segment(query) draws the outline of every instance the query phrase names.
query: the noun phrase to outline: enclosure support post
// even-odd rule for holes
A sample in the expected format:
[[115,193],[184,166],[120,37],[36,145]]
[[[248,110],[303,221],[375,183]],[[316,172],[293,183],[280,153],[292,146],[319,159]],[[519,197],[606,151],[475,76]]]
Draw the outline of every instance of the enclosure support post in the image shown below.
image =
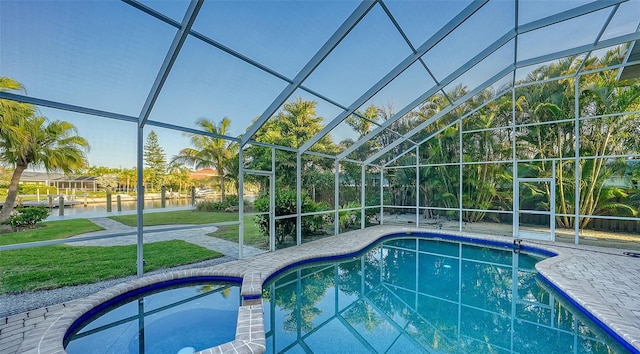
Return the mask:
[[[512,88],[512,125],[512,157],[513,169],[512,176],[513,184],[512,191],[513,189],[512,214],[512,234],[514,238],[517,238],[519,233],[519,199],[518,166],[516,143],[517,134],[516,133],[516,93],[515,88]],[[514,81],[515,79],[515,70],[514,72]]]
[[339,175],[340,177],[339,169],[340,165],[337,157],[335,161],[334,171],[335,175],[334,186],[334,205],[335,209],[334,218],[334,233],[335,235],[339,234],[339,208],[340,210],[339,201]]
[[239,259],[243,259],[243,255],[244,217],[244,177],[243,154],[243,146],[240,146],[238,150],[238,164],[239,168],[238,175],[238,186],[239,184],[238,193],[239,204],[238,213],[238,219],[239,223],[238,234],[238,246],[239,244],[238,255]]
[[384,220],[383,214],[384,210],[384,203],[383,186],[383,182],[384,172],[383,174],[384,167],[380,166],[380,192],[379,190],[380,198],[380,209],[379,224],[382,225]]
[[276,214],[275,197],[276,189],[275,182],[276,160],[276,152],[275,148],[272,148],[272,159],[270,179],[269,181],[270,185],[269,200],[270,200],[269,221],[269,228],[270,248],[271,252],[276,250],[276,222],[275,218]]
[[365,172],[366,166],[365,168],[364,162],[361,166],[361,204],[361,229],[363,229],[366,227],[366,223],[365,218],[366,217],[365,208],[366,197],[365,192],[365,183],[366,179]]
[[556,160],[552,160],[552,180],[550,188],[551,189],[550,206],[550,229],[551,241],[555,241],[556,220],[555,216],[556,212]]
[[296,242],[297,246],[302,244],[302,215],[301,217],[302,209],[302,188],[301,183],[302,179],[301,174],[301,153],[297,151],[296,155],[297,159],[296,170],[296,190],[297,194],[296,213]]
[[415,214],[416,228],[420,227],[419,226],[420,218],[420,197],[419,193],[420,191],[420,187],[419,154],[419,145],[416,145],[415,153],[416,155],[416,183],[415,190],[416,202],[415,200],[416,205],[415,209],[416,215]]
[[143,246],[143,217],[144,195],[143,173],[144,165],[143,159],[144,145],[144,133],[142,127],[138,126],[137,145],[137,180],[136,184],[137,194],[136,212],[137,218],[137,276],[142,278],[144,271]]
[[462,145],[463,147],[462,130],[463,128],[461,119],[458,124],[459,138],[458,147],[459,145],[459,231],[462,232],[463,230],[463,172],[463,150]]
[[580,140],[579,136],[580,132],[579,125],[579,117],[580,113],[579,104],[580,104],[579,100],[580,94],[579,89],[580,75],[577,74],[574,81],[574,92],[575,96],[574,99],[575,105],[574,109],[575,113],[574,127],[575,145],[575,183],[574,181],[575,188],[574,213],[575,211],[574,222],[575,244],[579,244],[580,224],[580,182],[581,175],[580,166]]

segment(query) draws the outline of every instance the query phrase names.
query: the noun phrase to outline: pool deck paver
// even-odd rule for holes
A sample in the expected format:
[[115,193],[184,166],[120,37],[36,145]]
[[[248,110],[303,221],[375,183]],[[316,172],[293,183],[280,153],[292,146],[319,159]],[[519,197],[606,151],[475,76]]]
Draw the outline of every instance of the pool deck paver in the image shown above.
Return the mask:
[[[560,250],[560,255],[537,264],[536,269],[565,293],[601,321],[640,351],[640,259],[623,255],[623,251],[605,250],[592,248],[588,250],[572,248],[568,253],[565,249]],[[547,248],[557,249],[558,245]]]
[[[140,278],[97,293],[88,297],[63,304],[51,309],[40,309],[0,320],[0,352],[12,353],[10,348],[17,348],[18,353],[63,353],[62,338],[71,324],[85,312],[105,300],[132,289],[163,279],[171,279],[204,275],[220,275],[238,277],[251,274],[252,280],[246,284],[253,284],[258,277],[264,280],[285,266],[320,256],[327,257],[356,253],[385,235],[392,233],[408,233],[420,231],[456,236],[464,236],[484,240],[512,242],[513,238],[431,230],[412,227],[382,225],[335,236],[272,252],[258,254],[254,256],[205,268],[170,272],[159,275]],[[640,258],[627,257],[619,250],[524,240],[522,244],[544,249],[559,255],[537,263],[536,269],[558,288],[569,295],[578,304],[628,342],[640,353]],[[256,331],[248,334],[257,340],[254,344],[237,348],[220,346],[214,351],[207,350],[202,353],[225,352],[260,352],[264,332]],[[25,336],[22,342],[16,347],[19,336],[18,332]],[[262,305],[253,305],[254,314]]]

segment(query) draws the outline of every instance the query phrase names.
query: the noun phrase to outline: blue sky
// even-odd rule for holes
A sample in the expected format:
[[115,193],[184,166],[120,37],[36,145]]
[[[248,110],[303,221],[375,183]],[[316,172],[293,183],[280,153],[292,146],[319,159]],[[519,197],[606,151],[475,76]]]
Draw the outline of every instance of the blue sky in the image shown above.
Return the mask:
[[[23,83],[29,96],[137,117],[156,76],[175,33],[174,28],[124,3],[117,1],[22,1],[0,0],[0,76],[9,76]],[[312,1],[205,1],[193,29],[289,78],[295,75],[358,5],[357,1]],[[190,36],[178,57],[149,119],[192,128],[196,119],[203,117],[218,121],[226,116],[232,119],[230,135],[238,137],[260,115],[288,84],[283,81]],[[378,4],[303,84],[346,107],[412,52]],[[509,30],[514,24],[514,1],[493,1],[423,57],[439,81]],[[93,165],[128,168],[136,165],[136,137],[135,124],[62,111],[43,107],[41,113],[51,119],[63,119],[74,123],[82,136],[90,141],[89,163]],[[470,1],[390,1],[386,4],[414,46],[418,47]],[[420,65],[413,65],[367,103],[379,105],[392,104],[398,111],[435,84]],[[529,45],[518,50],[523,53],[549,51],[593,40],[593,30],[576,31],[587,24],[601,26],[609,12],[600,11],[561,29],[575,35],[561,41],[552,31],[528,34]],[[511,42],[479,68],[457,81],[475,86],[506,66],[512,58],[513,46]],[[520,1],[520,19],[528,22],[586,2],[582,1]],[[147,126],[144,132],[156,131],[169,159],[189,144],[187,137],[179,132]],[[615,27],[605,32],[605,37],[633,31],[628,23],[638,23],[638,1],[634,1],[614,18]],[[145,4],[179,21],[188,5],[188,1],[146,0]],[[318,101],[318,114],[329,121],[342,112],[339,108],[299,89],[291,98],[301,97]],[[336,142],[355,134],[341,125],[331,133]]]

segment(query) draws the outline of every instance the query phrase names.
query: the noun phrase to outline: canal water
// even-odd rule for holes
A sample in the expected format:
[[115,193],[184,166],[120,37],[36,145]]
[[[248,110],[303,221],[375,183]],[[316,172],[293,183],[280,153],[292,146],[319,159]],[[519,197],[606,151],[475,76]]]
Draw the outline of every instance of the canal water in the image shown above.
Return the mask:
[[[64,216],[60,216],[60,210],[57,208],[53,208],[47,220],[58,220],[62,218],[66,219],[87,217],[88,218],[126,214],[130,214],[136,210],[137,206],[136,201],[123,201],[121,204],[121,212],[118,211],[115,197],[113,197],[111,212],[107,212],[107,206],[106,202],[98,203],[89,203],[85,207],[83,203],[72,206],[66,206],[64,209]],[[167,199],[165,203],[165,208],[191,207],[191,198],[181,198],[179,199]],[[160,211],[162,207],[160,198],[151,200],[145,200],[144,206],[145,212],[156,211]]]

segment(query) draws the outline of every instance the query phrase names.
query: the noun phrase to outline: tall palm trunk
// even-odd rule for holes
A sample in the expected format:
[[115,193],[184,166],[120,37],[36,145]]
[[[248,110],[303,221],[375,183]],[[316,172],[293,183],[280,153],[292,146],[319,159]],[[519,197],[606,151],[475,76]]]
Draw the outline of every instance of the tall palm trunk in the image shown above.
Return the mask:
[[[558,179],[557,184],[558,182],[559,188],[558,192],[560,199],[560,212],[565,216],[557,217],[560,221],[561,225],[567,228],[571,226],[571,221],[567,215],[568,214],[567,203],[567,199],[565,195],[564,170],[564,165],[561,161],[557,168],[557,174],[556,178]],[[551,194],[549,189],[548,194],[550,199]]]
[[[580,211],[586,215],[592,215],[598,205],[602,183],[599,183],[605,159],[600,157],[605,155],[606,153],[611,135],[611,130],[609,129],[605,137],[601,147],[596,153],[596,158],[594,162],[594,171],[592,175],[592,179],[590,181],[590,185],[587,191],[587,195]],[[591,220],[590,218],[585,218],[580,224],[581,227],[585,227]],[[598,192],[594,191],[598,186]]]
[[18,194],[18,188],[20,179],[22,174],[27,168],[27,164],[17,164],[12,176],[9,187],[7,196],[5,201],[0,212],[0,222],[7,220],[12,212],[15,201]]
[[223,173],[221,173],[219,177],[220,177],[221,198],[221,201],[224,202],[225,200],[225,174]]
[[[561,213],[565,215],[557,218],[560,222],[558,223],[567,228],[571,226],[571,219],[567,216],[568,212],[567,207],[567,199],[565,195],[564,170],[563,157],[564,157],[563,148],[564,144],[560,134],[558,134],[556,143],[559,151],[559,156],[560,162],[558,166],[556,172],[557,176],[552,176],[558,179],[559,190],[558,192],[560,199],[560,203]],[[547,192],[550,202],[550,206],[554,201],[550,201],[551,195],[550,189]]]

